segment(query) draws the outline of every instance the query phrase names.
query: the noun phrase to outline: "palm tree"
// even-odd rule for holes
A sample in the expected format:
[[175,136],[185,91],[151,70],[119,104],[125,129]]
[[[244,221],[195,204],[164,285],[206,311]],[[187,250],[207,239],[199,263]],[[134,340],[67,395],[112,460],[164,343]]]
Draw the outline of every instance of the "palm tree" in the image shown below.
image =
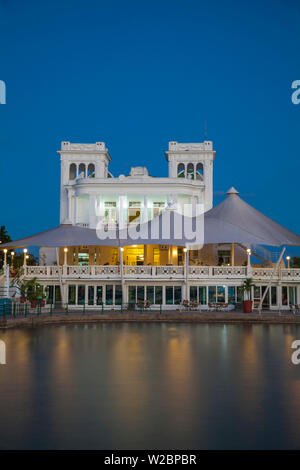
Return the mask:
[[[242,286],[242,290],[244,294],[244,297],[247,297],[245,300],[251,300],[251,290],[252,286],[254,286],[252,278],[246,278],[243,283]],[[245,295],[246,293],[246,296]]]

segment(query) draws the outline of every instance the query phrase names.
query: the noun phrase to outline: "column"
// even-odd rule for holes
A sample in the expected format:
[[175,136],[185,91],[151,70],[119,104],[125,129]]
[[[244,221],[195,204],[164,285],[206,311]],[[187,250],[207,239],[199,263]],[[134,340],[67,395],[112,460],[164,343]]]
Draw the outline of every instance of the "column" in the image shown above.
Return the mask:
[[89,263],[87,264],[91,265],[94,265],[95,263],[95,249],[94,247],[90,247],[89,250]]
[[252,277],[252,269],[250,260],[251,256],[251,250],[249,247],[247,250],[247,275],[248,277]]
[[68,219],[71,223],[72,221],[72,197],[71,192],[72,191],[68,190]]
[[100,265],[101,263],[101,250],[98,246],[96,249],[96,265]]
[[127,197],[123,195],[120,195],[119,198],[118,206],[120,207],[118,208],[119,214],[118,212],[119,220],[119,224],[120,230],[121,230],[126,227],[127,223],[127,215],[126,211],[127,203]]
[[4,294],[7,298],[10,297],[9,292],[10,283],[9,274],[9,266],[7,263],[4,268],[5,279],[4,284],[5,290],[4,288],[5,294]]
[[74,213],[73,218],[73,224],[76,225],[77,223],[77,197],[75,196],[73,196],[73,212],[74,210],[73,215]]
[[3,266],[4,270],[5,271],[7,264],[7,251],[9,250],[5,249],[3,250],[4,252],[4,262]]
[[121,246],[119,250],[120,264],[120,275],[121,279],[122,295],[122,303],[124,303],[124,291],[125,291],[124,287],[123,262],[123,256],[124,248],[122,247]]
[[232,243],[231,246],[231,266],[234,266],[235,265],[235,261],[234,256],[235,256],[234,247],[234,243]]
[[282,286],[280,282],[276,288],[277,288],[277,304],[280,311],[282,307]]
[[89,224],[90,228],[96,228],[96,212],[95,208],[96,200],[96,195],[94,194],[90,194],[89,199]]

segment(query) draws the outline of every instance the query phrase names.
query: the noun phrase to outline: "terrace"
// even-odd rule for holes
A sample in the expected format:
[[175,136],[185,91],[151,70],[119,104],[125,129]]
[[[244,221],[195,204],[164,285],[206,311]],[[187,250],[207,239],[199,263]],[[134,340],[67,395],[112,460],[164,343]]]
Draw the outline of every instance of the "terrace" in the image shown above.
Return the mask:
[[[66,280],[108,280],[121,280],[121,278],[131,280],[169,280],[176,279],[184,281],[187,278],[191,280],[232,280],[239,279],[241,281],[247,277],[251,277],[257,281],[264,281],[269,280],[273,272],[273,268],[242,266],[155,266],[148,265],[146,266],[133,266],[123,265],[122,270],[120,265],[102,265],[75,266],[64,265],[60,266],[24,266],[24,277],[28,279],[36,277],[40,280],[58,280],[63,277]],[[275,274],[274,281],[285,281],[300,282],[300,269],[292,268],[279,268]]]

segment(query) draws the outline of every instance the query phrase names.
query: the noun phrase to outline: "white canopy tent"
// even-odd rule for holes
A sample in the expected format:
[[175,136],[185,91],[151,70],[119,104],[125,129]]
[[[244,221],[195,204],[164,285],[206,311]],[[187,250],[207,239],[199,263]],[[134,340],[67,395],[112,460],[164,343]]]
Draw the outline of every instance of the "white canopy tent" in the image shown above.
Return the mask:
[[[244,201],[238,196],[238,191],[232,187],[227,191],[228,197],[205,214],[205,226],[209,221],[212,218],[222,223],[228,223],[233,225],[235,231],[238,228],[247,233],[248,233],[249,237],[253,236],[265,240],[264,244],[276,246],[285,245],[300,245],[300,237],[255,209]],[[253,238],[252,244],[256,244]]]
[[[232,243],[237,243],[245,245],[271,245],[275,246],[286,245],[300,245],[300,237],[259,212],[241,199],[235,189],[231,188],[227,193],[228,197],[222,202],[204,214],[196,217],[184,217],[174,210],[168,209],[148,222],[119,230],[97,230],[65,224],[29,237],[10,242],[2,245],[3,248],[16,248],[33,246],[48,247],[56,247],[58,262],[58,248],[62,247],[86,245],[97,246],[126,246],[136,244],[159,244],[185,246],[189,248],[198,247],[205,244]],[[122,249],[120,255],[121,265],[123,264]]]

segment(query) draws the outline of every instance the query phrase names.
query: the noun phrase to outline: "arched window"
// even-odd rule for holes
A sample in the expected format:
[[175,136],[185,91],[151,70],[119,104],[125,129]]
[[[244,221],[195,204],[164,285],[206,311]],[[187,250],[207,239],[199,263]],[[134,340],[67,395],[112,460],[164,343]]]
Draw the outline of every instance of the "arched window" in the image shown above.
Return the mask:
[[91,163],[88,166],[88,178],[94,178],[95,176],[95,165]]
[[76,179],[77,173],[77,168],[75,163],[73,163],[70,165],[69,172],[69,179],[71,180]]
[[177,177],[182,178],[186,177],[185,176],[185,167],[183,163],[179,163],[177,169]]
[[85,177],[85,173],[86,169],[85,164],[81,163],[79,166],[78,175],[78,177],[84,178]]
[[187,167],[187,177],[190,179],[194,179],[194,165],[193,163],[189,163]]
[[203,180],[204,171],[203,168],[203,163],[197,163],[196,170],[196,179],[199,180]]

